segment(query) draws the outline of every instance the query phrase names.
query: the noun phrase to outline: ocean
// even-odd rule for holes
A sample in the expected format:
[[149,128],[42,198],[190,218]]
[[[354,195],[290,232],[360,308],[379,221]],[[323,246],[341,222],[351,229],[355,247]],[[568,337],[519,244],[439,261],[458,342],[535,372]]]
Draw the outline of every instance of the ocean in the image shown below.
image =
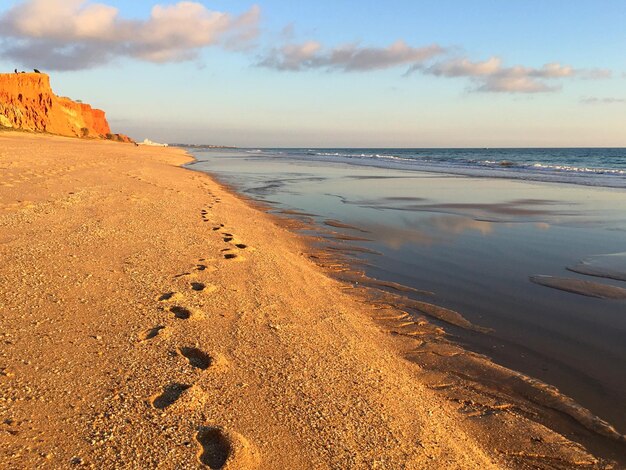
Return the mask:
[[432,297],[409,294],[416,300],[430,302],[457,312],[474,324],[489,330],[487,334],[447,325],[441,325],[454,340],[496,362],[554,386],[621,431],[626,433],[626,374],[626,300],[595,297],[567,291],[571,284],[626,293],[626,149],[196,149],[191,150],[197,160],[188,167],[209,173],[243,195],[266,203],[278,215],[313,220],[320,246],[349,257],[372,278],[434,293]]
[[541,148],[447,149],[404,149],[384,148],[372,149],[364,148],[342,149],[334,148],[315,149],[307,148],[295,148],[291,149],[248,149],[247,152],[263,155],[269,157],[273,156],[315,161],[340,162],[348,164],[464,175],[496,177],[536,181],[557,182],[610,187],[626,187],[626,148]]

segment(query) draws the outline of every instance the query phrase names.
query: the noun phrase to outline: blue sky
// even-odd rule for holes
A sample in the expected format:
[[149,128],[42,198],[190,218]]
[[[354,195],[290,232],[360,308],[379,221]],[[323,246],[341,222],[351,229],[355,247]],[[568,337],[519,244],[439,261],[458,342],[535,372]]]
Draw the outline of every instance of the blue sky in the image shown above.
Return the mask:
[[[107,8],[90,9],[96,3],[73,0],[4,1],[0,5],[0,66],[5,69],[37,67],[50,72],[56,93],[82,99],[106,110],[113,128],[139,139],[259,146],[396,146],[400,147],[459,146],[626,146],[626,1],[397,1],[292,2],[271,0],[254,3],[237,0],[197,2],[202,10],[165,9],[159,22],[149,20],[154,5],[175,6],[177,2],[100,0]],[[230,14],[215,27],[209,11]],[[38,15],[47,18],[58,15],[54,22],[36,21]],[[199,34],[214,27],[215,33]]]

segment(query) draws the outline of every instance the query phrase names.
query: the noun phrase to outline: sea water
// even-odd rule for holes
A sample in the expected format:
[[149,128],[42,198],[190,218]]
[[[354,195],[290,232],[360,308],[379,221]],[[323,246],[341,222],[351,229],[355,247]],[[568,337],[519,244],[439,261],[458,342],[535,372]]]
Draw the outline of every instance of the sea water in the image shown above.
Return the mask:
[[[416,298],[456,310],[473,323],[494,330],[488,334],[469,332],[443,324],[447,331],[468,348],[487,355],[497,362],[553,385],[626,433],[626,374],[626,301],[583,296],[531,283],[532,276],[556,276],[596,282],[626,288],[618,273],[626,273],[626,150],[622,149],[276,149],[194,150],[197,161],[190,167],[211,173],[245,195],[270,203],[277,211],[294,210],[312,214],[321,228],[330,218],[363,229],[363,233],[326,225],[331,230],[367,240],[342,242],[368,249],[352,253],[358,261],[365,262],[366,275],[436,293],[433,298]],[[585,260],[589,268],[611,271],[613,279],[593,277],[568,270]]]
[[398,149],[388,148],[370,149],[366,148],[342,149],[327,148],[323,149],[295,148],[293,149],[248,149],[247,152],[272,157],[288,156],[293,159],[333,162],[342,162],[348,164],[476,176],[483,176],[570,183],[596,186],[617,187],[626,187],[626,148],[532,148],[520,149],[508,148],[486,149]]

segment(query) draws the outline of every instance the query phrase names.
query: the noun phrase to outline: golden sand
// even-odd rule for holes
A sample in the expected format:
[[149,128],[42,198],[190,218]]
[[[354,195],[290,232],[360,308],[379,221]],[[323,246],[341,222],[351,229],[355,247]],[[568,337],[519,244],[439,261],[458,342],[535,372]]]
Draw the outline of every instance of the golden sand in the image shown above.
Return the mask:
[[[603,466],[588,450],[533,420],[520,406],[474,389],[472,394],[441,372],[430,372],[405,358],[410,351],[429,352],[422,339],[418,350],[415,341],[432,329],[425,321],[416,323],[394,308],[383,308],[331,278],[307,257],[308,245],[273,218],[216,184],[209,176],[179,167],[191,159],[179,149],[136,148],[129,145],[6,132],[0,134],[0,468],[161,468],[294,469],[317,468],[481,468],[563,468]],[[461,353],[458,347],[435,342],[429,351],[446,361]]]

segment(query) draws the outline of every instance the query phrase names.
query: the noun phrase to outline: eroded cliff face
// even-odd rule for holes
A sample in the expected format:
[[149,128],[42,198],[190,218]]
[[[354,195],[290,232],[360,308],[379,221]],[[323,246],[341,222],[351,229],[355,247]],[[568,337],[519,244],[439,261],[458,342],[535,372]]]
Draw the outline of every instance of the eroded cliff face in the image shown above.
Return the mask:
[[48,75],[32,73],[0,74],[0,126],[38,132],[46,132],[57,135],[130,141],[128,137],[117,134],[112,134],[104,112],[87,104],[76,102],[66,98],[56,96],[52,91]]

